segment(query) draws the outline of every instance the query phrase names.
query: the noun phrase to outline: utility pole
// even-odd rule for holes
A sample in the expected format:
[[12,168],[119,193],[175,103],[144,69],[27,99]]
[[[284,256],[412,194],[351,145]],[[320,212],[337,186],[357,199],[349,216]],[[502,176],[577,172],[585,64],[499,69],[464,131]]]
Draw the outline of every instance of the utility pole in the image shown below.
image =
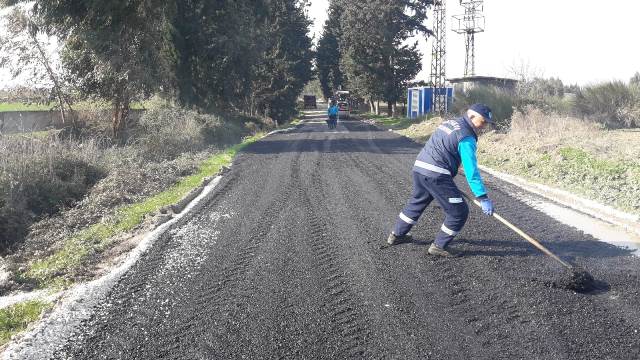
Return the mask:
[[447,102],[446,95],[442,96],[439,92],[446,91],[445,87],[446,75],[446,0],[434,0],[434,23],[433,28],[434,40],[432,48],[431,73],[431,81],[433,88],[432,111],[443,116],[447,111]]
[[465,34],[465,44],[466,52],[464,77],[475,76],[475,34],[477,33],[484,32],[485,26],[485,19],[482,14],[483,10],[483,0],[460,0],[460,4],[466,9],[464,15],[457,15],[453,16],[453,31],[459,34]]

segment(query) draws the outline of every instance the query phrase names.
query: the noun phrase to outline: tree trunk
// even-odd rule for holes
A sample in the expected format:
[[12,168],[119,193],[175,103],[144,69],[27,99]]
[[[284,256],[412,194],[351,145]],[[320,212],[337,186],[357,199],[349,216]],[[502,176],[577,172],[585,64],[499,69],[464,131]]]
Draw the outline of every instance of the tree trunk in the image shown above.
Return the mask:
[[114,138],[119,139],[122,135],[122,131],[126,129],[128,116],[130,111],[130,100],[127,95],[121,95],[116,98],[113,103],[113,107],[114,111],[112,122],[112,129]]
[[388,117],[392,117],[394,114],[393,108],[394,106],[391,102],[387,103],[387,115]]
[[[37,38],[37,32],[29,28],[28,32],[30,37],[40,56],[40,61],[45,68],[50,79],[54,85],[54,89],[60,110],[62,123],[66,125],[67,121],[67,113],[65,110],[65,105],[68,105],[69,113],[73,112],[70,101],[65,96],[56,75],[51,67],[46,53]],[[72,126],[75,130],[76,126],[76,116],[71,114]],[[29,23],[30,27],[35,27],[35,25],[29,18]]]
[[[30,38],[40,55],[40,62],[44,67],[52,83],[53,81],[53,86],[58,102],[58,106],[60,106],[60,115],[63,124],[67,124],[67,115],[70,115],[71,125],[75,130],[76,126],[76,117],[71,106],[71,102],[65,95],[55,73],[51,67],[47,54],[38,40],[37,25],[33,22],[29,16],[25,14],[28,22],[28,27],[27,32]],[[65,104],[69,111],[65,111]]]
[[375,113],[375,104],[373,100],[374,99],[369,99],[370,113]]
[[380,115],[380,102],[378,99],[375,104],[376,105],[375,107],[376,111],[376,115]]

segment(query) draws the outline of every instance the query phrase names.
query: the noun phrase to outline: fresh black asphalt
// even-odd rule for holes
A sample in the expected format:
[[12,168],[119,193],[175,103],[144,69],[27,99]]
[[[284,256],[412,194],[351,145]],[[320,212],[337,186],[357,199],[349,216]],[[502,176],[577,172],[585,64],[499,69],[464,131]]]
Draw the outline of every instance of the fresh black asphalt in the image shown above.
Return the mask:
[[[566,275],[562,268],[495,220],[485,216],[473,205],[468,223],[454,244],[467,255],[457,259],[435,259],[424,254],[444,216],[435,204],[429,207],[413,231],[414,242],[380,249],[411,190],[410,167],[422,145],[357,121],[343,121],[333,133],[318,121],[310,121],[291,132],[271,135],[243,150],[214,192],[194,212],[170,231],[124,276],[92,319],[83,324],[70,343],[56,354],[56,358],[87,359],[568,359],[640,359],[640,259],[631,255],[629,251],[598,241],[535,210],[508,194],[519,191],[508,184],[484,175],[498,212],[567,260],[585,267],[598,281],[598,290],[588,294],[577,294],[557,286]],[[469,190],[462,179],[457,179],[461,189]]]

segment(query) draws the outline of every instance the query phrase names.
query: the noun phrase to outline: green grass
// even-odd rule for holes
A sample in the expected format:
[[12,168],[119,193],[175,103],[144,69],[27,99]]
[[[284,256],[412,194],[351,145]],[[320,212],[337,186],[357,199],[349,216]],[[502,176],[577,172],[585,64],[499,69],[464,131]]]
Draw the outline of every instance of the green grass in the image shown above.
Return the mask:
[[52,104],[47,105],[45,104],[31,104],[17,103],[0,103],[0,112],[21,111],[47,111],[54,107]]
[[148,198],[144,201],[126,206],[117,210],[115,218],[110,222],[96,224],[80,232],[73,237],[64,242],[62,248],[45,258],[31,263],[27,271],[20,275],[22,281],[35,283],[40,287],[59,287],[68,285],[70,276],[77,270],[81,269],[86,262],[109,247],[114,236],[128,232],[141,223],[146,215],[157,212],[162,207],[176,203],[190,191],[200,185],[204,178],[218,173],[223,166],[230,164],[236,153],[246,146],[258,140],[262,135],[257,135],[246,139],[241,143],[229,148],[223,152],[212,156],[201,164],[198,171],[194,174],[183,178],[169,189]]
[[412,119],[405,117],[390,117],[382,115],[366,114],[361,117],[368,119],[374,120],[378,126],[383,127],[387,129],[398,130],[402,130],[406,129],[412,125],[417,124],[425,120],[425,118],[418,118]]
[[492,145],[489,141],[479,147],[481,153],[478,157],[481,163],[497,170],[512,174],[559,188],[632,213],[640,214],[640,166],[634,163],[617,159],[605,159],[594,155],[583,149],[571,146],[564,146],[549,152],[544,152],[526,147],[512,147],[504,152],[499,149],[492,149]]
[[41,131],[37,131],[20,133],[6,134],[6,136],[11,137],[19,137],[35,139],[39,140],[43,140],[50,136],[51,135],[57,131],[55,130],[45,130]]
[[35,300],[16,304],[0,310],[0,347],[10,341],[11,337],[16,334],[23,331],[32,323],[39,319],[44,310],[48,309],[53,305],[49,303]]

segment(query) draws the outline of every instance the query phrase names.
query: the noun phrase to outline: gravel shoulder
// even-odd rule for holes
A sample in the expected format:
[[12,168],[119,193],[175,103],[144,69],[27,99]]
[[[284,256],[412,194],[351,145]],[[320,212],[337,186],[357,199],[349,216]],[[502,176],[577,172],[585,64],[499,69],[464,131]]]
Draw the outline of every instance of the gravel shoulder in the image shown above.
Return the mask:
[[599,241],[553,219],[509,195],[512,186],[486,175],[488,186],[501,214],[563,257],[588,269],[599,281],[600,290],[590,294],[578,294],[553,286],[564,274],[559,266],[475,208],[455,245],[468,255],[456,260],[433,259],[424,254],[443,218],[440,208],[430,206],[414,230],[415,243],[380,249],[411,188],[410,168],[420,145],[407,139],[356,121],[343,121],[335,132],[329,132],[318,118],[291,132],[271,135],[245,149],[211,195],[191,214],[158,239],[155,245],[122,278],[90,319],[84,322],[66,346],[56,352],[55,358],[86,359],[333,358],[497,359],[528,358],[581,359],[588,358],[631,359],[640,358],[640,259],[623,249]]

